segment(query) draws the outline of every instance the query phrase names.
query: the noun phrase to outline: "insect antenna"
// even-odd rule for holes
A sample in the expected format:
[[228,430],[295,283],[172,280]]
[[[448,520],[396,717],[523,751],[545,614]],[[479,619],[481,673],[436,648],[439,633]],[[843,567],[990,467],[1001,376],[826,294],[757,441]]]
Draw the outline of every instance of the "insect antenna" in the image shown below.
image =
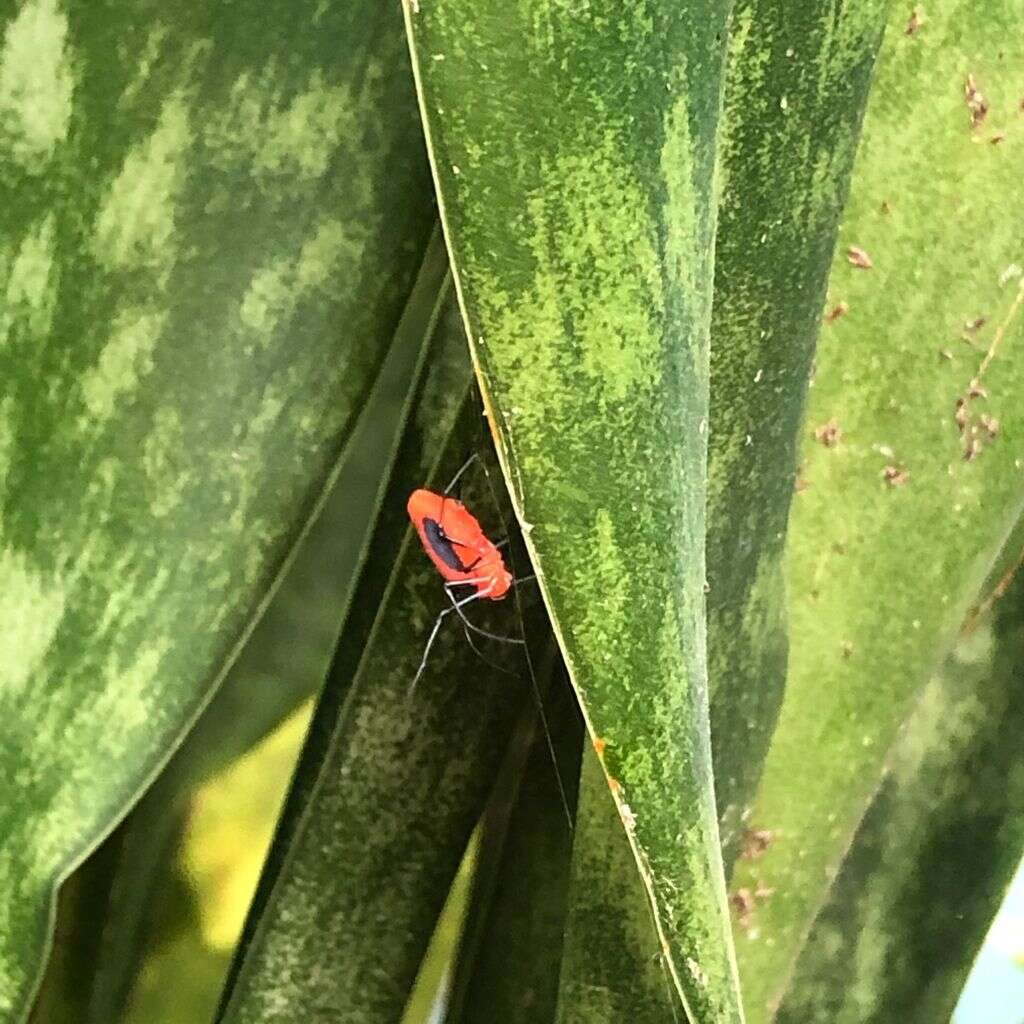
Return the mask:
[[481,461],[478,453],[473,452],[457,472],[443,492],[446,496],[450,494],[459,480],[466,471],[474,462]]

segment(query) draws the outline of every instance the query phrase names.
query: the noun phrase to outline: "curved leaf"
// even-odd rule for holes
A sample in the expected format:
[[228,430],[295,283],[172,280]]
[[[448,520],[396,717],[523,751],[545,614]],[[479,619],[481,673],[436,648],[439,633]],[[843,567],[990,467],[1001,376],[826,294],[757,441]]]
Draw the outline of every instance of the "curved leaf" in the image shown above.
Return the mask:
[[715,784],[724,855],[728,866],[741,846],[745,821],[782,700],[787,657],[782,555],[795,474],[798,433],[840,215],[845,201],[872,69],[885,21],[886,0],[846,0],[838,4],[801,4],[786,0],[740,0],[733,6],[719,159],[721,188],[715,244],[715,288],[712,318],[707,557],[708,567],[708,649]]
[[1020,738],[1024,733],[1024,663],[1024,577],[1019,577],[997,607],[994,618],[961,643],[941,674],[927,686],[889,758],[892,768],[862,822],[826,906],[816,922],[778,1016],[786,1024],[928,1024],[950,1020],[974,958],[1020,862],[1024,841],[1024,774],[1021,770]]
[[531,734],[506,786],[498,785],[481,823],[481,836],[463,932],[455,958],[455,972],[445,1016],[446,1024],[551,1024],[555,1015],[561,969],[573,836],[566,818],[566,808],[574,815],[584,729],[573,692],[561,678],[561,686],[548,687],[544,724],[539,722],[534,710]]
[[326,9],[315,3],[236,4],[221,12],[193,2],[121,6],[27,0],[0,24],[0,233],[0,286],[7,298],[0,320],[2,547],[0,551],[0,704],[5,724],[0,763],[7,781],[0,802],[0,1018],[18,1018],[35,980],[47,935],[53,887],[123,812],[199,710],[250,625],[298,532],[310,516],[391,337],[432,223],[419,142],[406,119],[411,100],[397,14],[375,6]]
[[703,559],[708,320],[710,315],[714,138],[721,80],[725,3],[710,3],[697,12],[663,0],[633,0],[610,11],[577,5],[501,0],[409,0],[406,17],[446,231],[473,351],[509,485],[592,735],[604,743],[604,758],[663,942],[676,999],[698,1021],[739,1019],[710,773],[704,660]]
[[674,1024],[682,1020],[674,986],[645,895],[642,879],[633,868],[633,855],[614,803],[609,794],[600,763],[592,750],[584,751],[576,837],[558,1005],[557,1024],[601,1024],[624,1021],[634,1024]]
[[[830,288],[830,307],[844,301],[849,312],[824,327],[804,435],[803,489],[794,503],[788,558],[792,647],[787,692],[750,825],[773,836],[762,857],[737,864],[736,887],[774,890],[752,913],[737,942],[748,1012],[754,1021],[769,1020],[865,807],[881,780],[883,762],[912,699],[939,665],[1024,502],[1017,438],[1024,428],[1024,292],[1018,291],[1024,149],[989,140],[1018,117],[1024,51],[1016,1],[988,6],[984,19],[967,3],[945,0],[928,8],[926,21],[907,35],[907,11],[895,10],[872,92]],[[964,97],[969,74],[986,97],[989,114],[980,124]]]
[[[103,1024],[120,1018],[130,987],[142,965],[140,954],[150,936],[156,891],[167,886],[173,850],[167,835],[197,786],[252,747],[322,683],[356,587],[426,355],[447,277],[448,263],[439,229],[435,229],[391,346],[341,458],[330,494],[299,547],[268,607],[195,726],[125,821],[64,885],[74,887],[79,873],[93,896],[85,906],[61,900],[56,933],[67,930],[74,948],[48,970],[43,984],[60,993],[67,1012],[59,1019],[81,1024]],[[76,938],[80,928],[99,934],[100,940],[83,944]],[[57,1015],[38,1018],[56,1024]],[[96,892],[106,886],[106,898]]]

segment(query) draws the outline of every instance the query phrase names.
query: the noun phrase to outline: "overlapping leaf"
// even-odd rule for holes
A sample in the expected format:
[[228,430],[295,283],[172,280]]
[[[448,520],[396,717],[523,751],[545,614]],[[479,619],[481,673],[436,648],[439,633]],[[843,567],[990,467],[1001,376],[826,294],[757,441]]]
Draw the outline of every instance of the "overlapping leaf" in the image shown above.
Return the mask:
[[795,474],[797,441],[828,275],[875,58],[885,21],[886,0],[852,0],[836,5],[801,4],[788,0],[740,0],[732,10],[720,157],[721,188],[715,246],[715,288],[712,321],[708,520],[708,636],[712,739],[719,818],[727,866],[742,846],[743,828],[782,699],[787,661],[782,555]]
[[[57,930],[66,949],[47,973],[42,996],[63,1002],[64,1014],[38,1017],[48,1023],[102,1024],[119,1018],[132,982],[140,970],[140,953],[150,942],[158,890],[168,885],[175,847],[168,836],[198,784],[243,754],[322,684],[356,587],[426,355],[449,265],[439,230],[435,230],[389,350],[342,457],[329,497],[301,543],[272,601],[198,722],[127,819],[79,871],[84,878],[68,880],[73,891],[84,885],[91,899],[62,900]],[[81,943],[81,929],[100,933],[100,940]]]
[[693,11],[672,3],[638,0],[608,10],[551,3],[435,0],[407,5],[407,19],[449,244],[475,357],[511,490],[593,737],[599,744],[658,925],[675,1006],[701,1021],[739,1019],[712,796],[706,717],[703,608],[704,479],[707,426],[707,336],[711,297],[712,177],[724,38],[724,3]]
[[748,1012],[754,1021],[767,1020],[781,997],[799,949],[881,775],[882,766],[911,700],[938,667],[1024,501],[1016,437],[1024,427],[1024,307],[1020,287],[1023,150],[1014,143],[1024,63],[1016,2],[988,7],[983,19],[967,4],[944,0],[908,24],[907,11],[894,11],[869,106],[830,287],[829,308],[839,311],[823,329],[804,437],[801,491],[794,504],[788,565],[792,648],[787,692],[750,826],[772,837],[762,858],[740,862],[736,887],[765,892],[743,929],[738,946]]
[[[994,622],[984,622],[962,641],[940,675],[926,687],[890,757],[891,768],[860,827],[823,912],[818,917],[778,1016],[786,1024],[883,1024],[894,1020],[914,1024],[950,1021],[971,965],[1019,863],[1024,843],[1024,774],[1021,769],[1020,737],[1024,729],[1024,696],[1022,664],[1024,578],[1018,578],[996,607]],[[1019,561],[1020,543],[1014,544],[1013,555]]]
[[[525,748],[497,788],[481,824],[481,835],[463,932],[455,958],[455,971],[445,1017],[448,1024],[486,1024],[498,1020],[510,1024],[550,1024],[555,1018],[566,923],[570,867],[574,835],[569,815],[574,819],[583,741],[583,727],[574,693],[561,678],[557,687],[549,687],[543,722],[534,710]],[[561,676],[561,655],[556,655]],[[641,892],[640,906],[647,906]]]
[[[446,480],[462,460],[467,446],[480,442],[478,406],[469,396],[470,373],[461,324],[452,306],[430,358],[431,373],[413,414],[355,606],[361,613],[349,620],[311,730],[219,1020],[227,1024],[307,1021],[313,1013],[343,1015],[352,1022],[398,1020],[469,836],[488,795],[514,723],[532,695],[517,648],[489,653],[507,672],[487,667],[451,621],[434,648],[415,694],[409,694],[433,620],[446,603],[436,573],[407,524],[404,502],[413,486]],[[492,611],[499,621],[484,619],[495,631],[516,632],[516,604],[512,601]],[[483,489],[478,507],[491,532],[500,522]]]
[[40,966],[54,884],[121,814],[197,712],[255,615],[297,534],[308,520],[386,349],[431,227],[423,161],[410,117],[410,89],[396,12],[369,5],[326,10],[315,4],[237,5],[222,11],[191,2],[141,7],[31,1],[4,15],[0,53],[0,285],[6,297],[0,320],[0,480],[0,700],[5,725],[0,753],[0,1019],[18,1019]]

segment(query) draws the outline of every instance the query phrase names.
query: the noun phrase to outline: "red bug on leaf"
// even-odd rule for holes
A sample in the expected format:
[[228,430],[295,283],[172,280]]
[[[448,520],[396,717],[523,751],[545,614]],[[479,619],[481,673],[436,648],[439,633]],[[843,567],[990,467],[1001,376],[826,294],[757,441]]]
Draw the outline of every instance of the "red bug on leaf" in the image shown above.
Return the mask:
[[[426,667],[430,651],[445,617],[453,612],[459,616],[471,646],[480,654],[470,638],[470,631],[488,639],[525,645],[523,639],[495,635],[471,623],[461,609],[466,605],[479,599],[500,600],[505,597],[515,582],[505,563],[498,546],[485,535],[478,521],[458,499],[449,496],[464,471],[476,460],[475,454],[462,467],[442,494],[419,488],[408,498],[407,509],[427,554],[445,581],[445,591],[451,605],[439,614],[428,639],[420,665],[410,687],[411,693]],[[468,596],[457,599],[452,588],[469,585],[474,591]]]
[[[493,543],[484,533],[478,521],[459,500],[450,497],[450,493],[466,469],[478,458],[474,454],[461,468],[442,494],[419,488],[408,497],[407,509],[427,554],[445,581],[445,592],[451,604],[438,615],[426,644],[421,662],[409,689],[410,696],[426,667],[430,651],[446,616],[455,612],[461,620],[467,640],[479,656],[500,671],[509,671],[485,659],[472,640],[471,632],[495,641],[525,645],[525,639],[500,636],[487,632],[469,621],[462,610],[465,605],[480,599],[502,600],[517,582],[521,583],[536,578],[530,575],[516,580],[506,566],[498,545]],[[569,831],[573,831],[572,815],[561,777],[539,688],[527,655],[527,662],[538,711],[548,746]],[[458,600],[451,590],[460,586],[471,586],[474,592]]]
[[418,532],[426,552],[440,573],[449,584],[474,586],[475,597],[501,600],[512,586],[512,575],[506,568],[500,550],[486,536],[477,520],[459,500],[424,489],[412,492],[407,505],[408,513]]

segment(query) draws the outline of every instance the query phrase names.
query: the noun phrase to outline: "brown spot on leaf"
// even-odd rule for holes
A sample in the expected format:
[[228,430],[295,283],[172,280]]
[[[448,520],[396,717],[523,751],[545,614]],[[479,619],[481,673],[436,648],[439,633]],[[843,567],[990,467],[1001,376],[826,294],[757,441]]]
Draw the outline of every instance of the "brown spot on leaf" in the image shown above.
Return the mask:
[[910,475],[908,470],[892,465],[887,465],[883,471],[883,477],[886,483],[892,488],[896,488],[904,486],[909,480]]
[[756,906],[754,894],[748,887],[742,887],[730,894],[730,904],[736,912],[739,923],[745,928],[749,926],[752,914]]
[[943,359],[949,361],[953,359],[953,354],[948,348],[944,348],[939,350],[939,356]]
[[831,448],[836,446],[842,438],[842,432],[837,420],[834,418],[815,429],[815,439],[826,447]]
[[1000,425],[998,418],[986,414],[982,414],[979,418],[981,425],[990,439],[994,439],[999,435]]
[[961,434],[965,431],[969,416],[967,400],[962,396],[957,398],[955,408],[954,417],[954,421],[957,426],[958,430]]
[[972,334],[981,329],[987,323],[987,317],[983,316],[978,317],[965,322],[964,327],[965,331]]
[[973,74],[968,74],[966,80],[964,88],[965,99],[970,115],[970,128],[975,131],[984,121],[988,113],[989,109],[986,99],[980,90]]
[[856,246],[850,246],[847,250],[847,259],[850,264],[861,269],[869,269],[873,268],[873,262],[869,255],[863,248]]
[[825,316],[826,323],[833,323],[849,311],[849,305],[844,301],[839,301]]
[[991,145],[997,145],[1005,141],[1007,133],[1000,131],[992,135],[989,141]]
[[919,9],[915,8],[912,12],[905,28],[905,35],[911,37],[917,34],[925,20],[923,13]]
[[743,848],[740,856],[745,859],[756,859],[762,856],[773,842],[775,837],[774,831],[767,829],[748,829],[744,835]]

